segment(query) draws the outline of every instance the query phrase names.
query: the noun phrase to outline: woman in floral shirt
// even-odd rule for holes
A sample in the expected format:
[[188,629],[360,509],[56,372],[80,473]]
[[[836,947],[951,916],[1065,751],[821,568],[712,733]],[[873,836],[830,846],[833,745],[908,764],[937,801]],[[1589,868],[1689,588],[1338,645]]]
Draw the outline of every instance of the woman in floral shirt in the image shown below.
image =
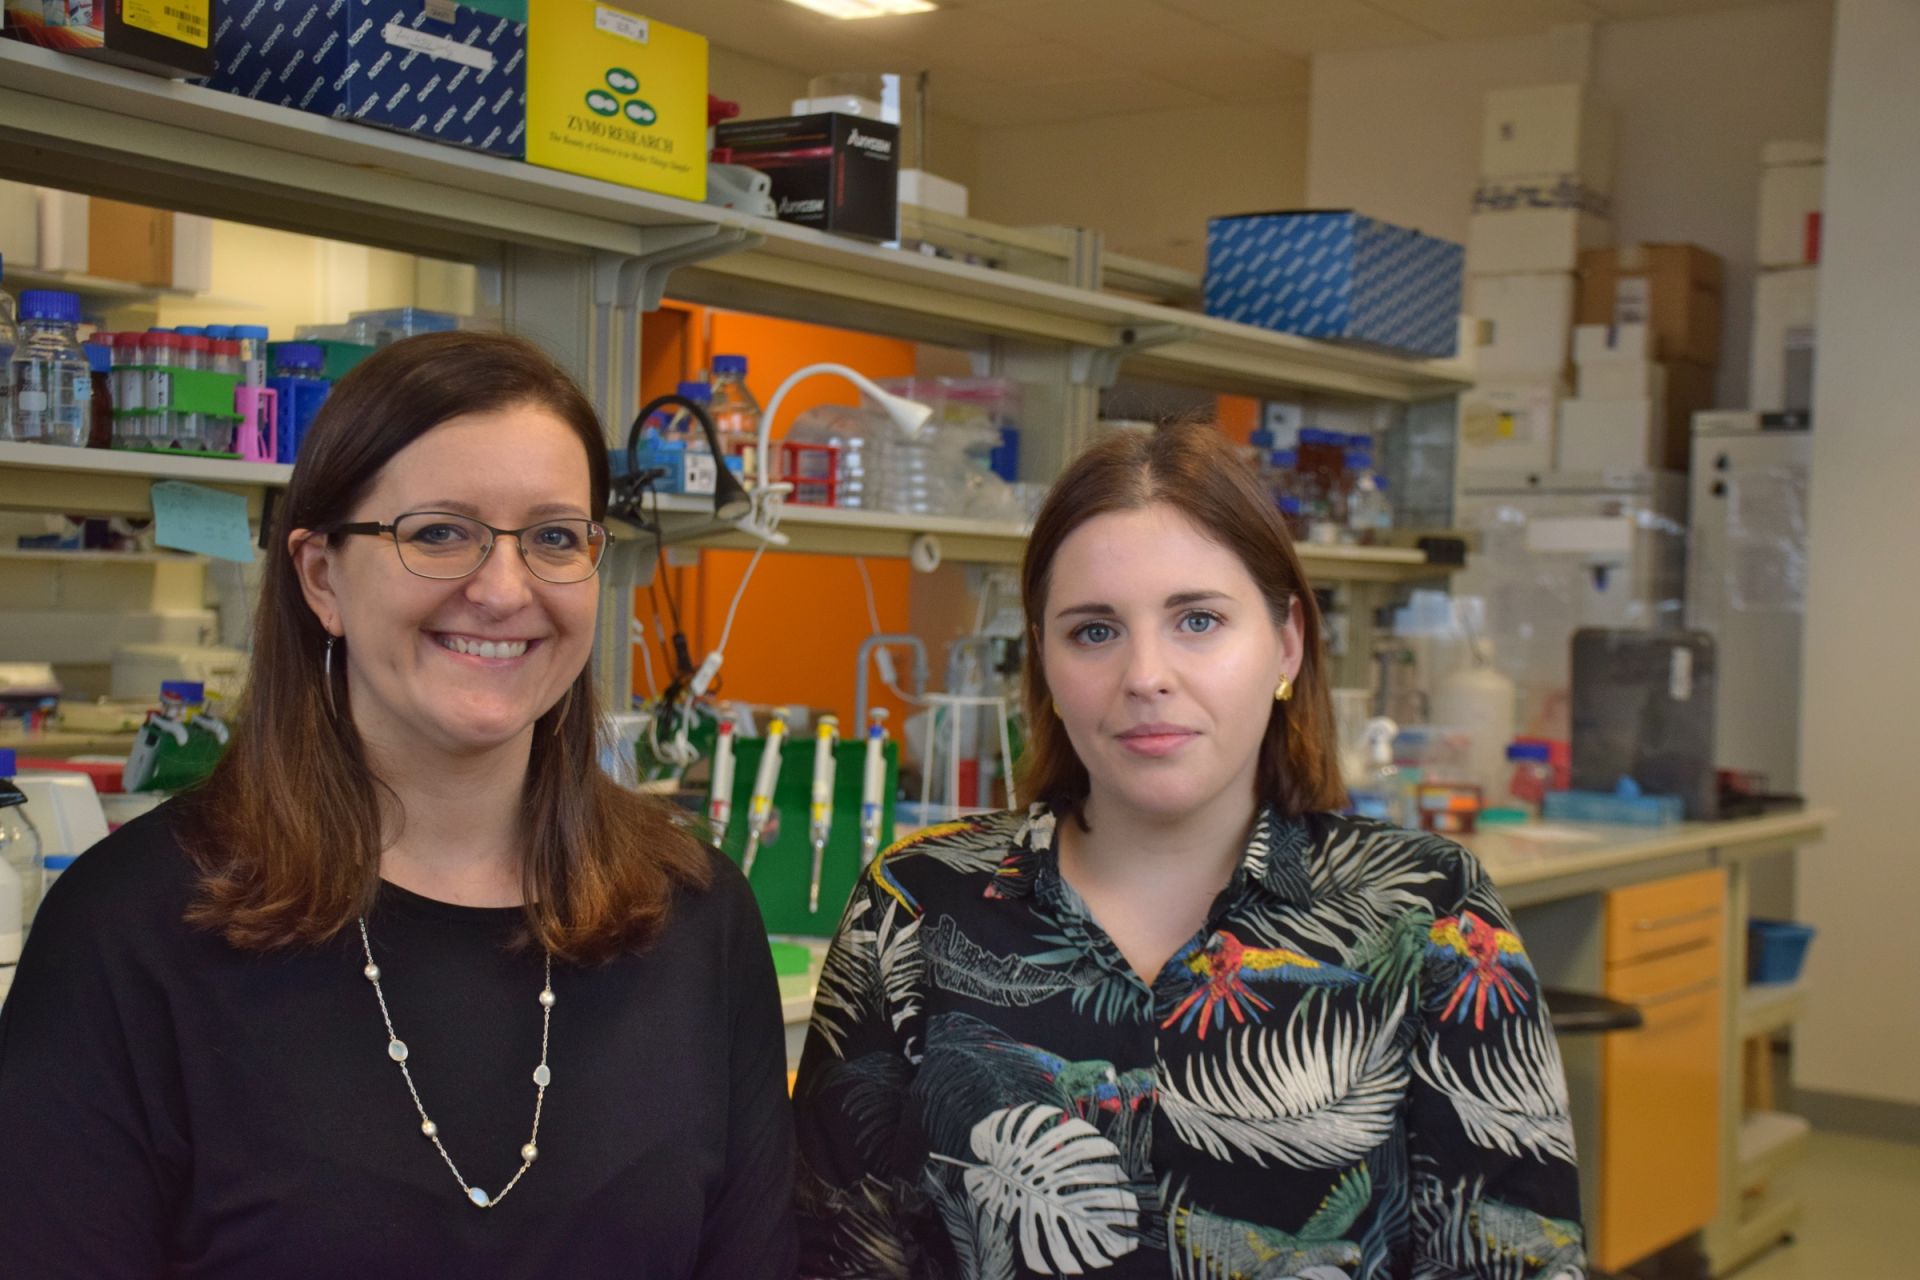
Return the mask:
[[1319,613],[1283,525],[1253,476],[1215,429],[1187,426],[1108,438],[1078,459],[1057,482],[1033,529],[1022,579],[1031,650],[1025,694],[1032,738],[1023,778],[1034,807],[927,829],[888,852],[855,890],[826,965],[796,1092],[803,1160],[803,1275],[825,1277],[1171,1276],[1177,1278],[1581,1277],[1585,1270],[1563,1070],[1532,968],[1495,891],[1471,855],[1447,841],[1343,816]]

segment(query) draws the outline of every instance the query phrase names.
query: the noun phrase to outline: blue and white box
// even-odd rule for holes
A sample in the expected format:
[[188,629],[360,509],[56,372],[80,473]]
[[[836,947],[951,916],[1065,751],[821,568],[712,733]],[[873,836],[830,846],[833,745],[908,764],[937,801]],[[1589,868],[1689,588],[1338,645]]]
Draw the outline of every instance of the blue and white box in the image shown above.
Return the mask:
[[411,133],[445,143],[514,158],[524,158],[526,125],[527,0],[217,0],[213,33],[216,68],[208,86],[266,102]]
[[1455,355],[1461,302],[1464,254],[1462,246],[1347,211],[1303,211],[1253,214],[1210,219],[1204,306],[1209,315],[1288,333],[1357,343],[1415,356],[1448,357]]

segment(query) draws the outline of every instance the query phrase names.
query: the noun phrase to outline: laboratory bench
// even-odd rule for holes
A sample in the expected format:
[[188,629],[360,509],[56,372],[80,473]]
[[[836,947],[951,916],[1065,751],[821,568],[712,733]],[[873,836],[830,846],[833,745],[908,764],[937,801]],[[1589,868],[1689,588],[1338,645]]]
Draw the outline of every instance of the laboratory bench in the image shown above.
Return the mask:
[[[1751,863],[1819,842],[1832,813],[1816,809],[1754,818],[1653,828],[1547,823],[1490,828],[1459,840],[1480,859],[1515,916],[1543,987],[1603,997],[1638,1010],[1641,1025],[1625,1031],[1562,1034],[1591,1250],[1597,1266],[1611,1271],[1701,1232],[1712,1274],[1722,1275],[1792,1233],[1799,1204],[1772,1184],[1802,1146],[1808,1126],[1798,1117],[1747,1106],[1747,1043],[1788,1027],[1805,1001],[1802,986],[1751,986],[1746,979],[1747,874]],[[791,1066],[796,1066],[812,1001],[798,994],[783,1001]]]

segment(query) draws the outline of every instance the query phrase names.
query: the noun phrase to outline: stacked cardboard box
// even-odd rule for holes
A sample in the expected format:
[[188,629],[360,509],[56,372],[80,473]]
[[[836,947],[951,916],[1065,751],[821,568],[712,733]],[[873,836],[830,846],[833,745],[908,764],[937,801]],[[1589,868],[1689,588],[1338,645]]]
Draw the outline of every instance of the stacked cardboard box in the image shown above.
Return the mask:
[[1811,409],[1815,315],[1822,226],[1823,149],[1819,143],[1779,142],[1763,148],[1756,258],[1760,271],[1756,284],[1749,378],[1749,407],[1757,411]]
[[1634,245],[1581,253],[1575,346],[1579,378],[1579,396],[1562,407],[1557,465],[1563,470],[1626,469],[1687,470],[1689,458],[1689,425],[1695,412],[1712,408],[1721,329],[1722,264],[1717,257],[1694,245]]
[[1555,465],[1559,405],[1568,392],[1569,353],[1576,303],[1578,258],[1583,247],[1606,244],[1611,234],[1607,214],[1613,159],[1612,123],[1580,84],[1563,84],[1489,92],[1484,105],[1481,175],[1469,226],[1467,304],[1477,340],[1473,354],[1479,385],[1461,399],[1461,467],[1465,474],[1551,470]]

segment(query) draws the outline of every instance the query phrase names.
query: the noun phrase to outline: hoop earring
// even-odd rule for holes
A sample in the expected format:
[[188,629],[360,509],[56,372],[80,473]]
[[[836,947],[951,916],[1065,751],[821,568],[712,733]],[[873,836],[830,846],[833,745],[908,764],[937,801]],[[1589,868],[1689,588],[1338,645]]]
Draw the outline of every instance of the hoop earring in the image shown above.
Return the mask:
[[1291,680],[1287,676],[1282,676],[1274,695],[1275,700],[1283,703],[1291,700],[1294,692],[1294,687]]
[[560,707],[560,711],[556,717],[552,732],[557,738],[562,732],[570,706],[574,688],[570,685]]
[[328,634],[323,653],[323,689],[329,718],[337,718],[337,709],[334,698],[332,669],[333,665],[333,658],[337,637]]

